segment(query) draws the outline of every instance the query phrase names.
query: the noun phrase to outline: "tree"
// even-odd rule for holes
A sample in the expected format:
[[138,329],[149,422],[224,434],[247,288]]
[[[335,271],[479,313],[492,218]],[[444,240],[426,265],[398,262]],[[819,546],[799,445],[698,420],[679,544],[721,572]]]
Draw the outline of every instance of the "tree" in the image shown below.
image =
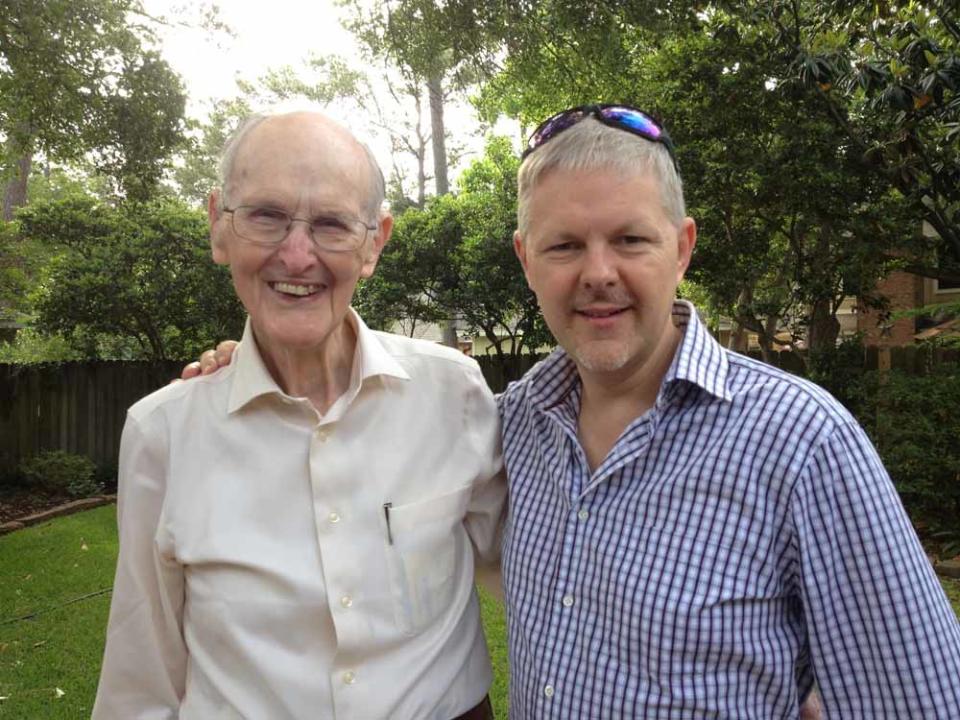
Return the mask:
[[517,172],[519,161],[508,139],[493,137],[488,142],[483,157],[473,162],[463,173],[459,182],[459,197],[463,229],[463,240],[455,255],[458,281],[451,291],[449,302],[453,311],[462,319],[470,333],[480,333],[488,340],[506,377],[515,377],[521,355],[554,343],[540,315],[535,297],[529,288],[513,249],[512,237],[516,224]]
[[681,167],[687,179],[686,196],[701,229],[701,239],[689,276],[710,291],[716,307],[758,336],[764,355],[772,351],[785,324],[794,331],[791,345],[802,338],[815,351],[834,347],[840,329],[835,314],[846,295],[856,295],[869,303],[877,280],[884,274],[884,252],[902,242],[909,224],[901,198],[864,168],[841,134],[827,118],[807,111],[816,98],[811,89],[777,78],[769,36],[756,28],[747,29],[718,13],[697,32],[676,36],[646,58],[637,86],[653,106],[671,108],[671,131],[678,142]]
[[[885,256],[918,273],[954,282],[960,279],[960,83],[959,27],[955,3],[932,0],[866,3],[849,0],[720,1],[693,4],[603,1],[578,5],[556,0],[530,0],[508,4],[475,4],[473,22],[483,30],[447,25],[445,33],[481,63],[496,68],[482,88],[481,106],[488,117],[502,111],[529,122],[564,106],[587,100],[621,100],[644,95],[634,89],[640,62],[678,38],[708,34],[721,16],[730,30],[745,36],[762,36],[769,52],[763,63],[785,97],[801,98],[806,117],[827,121],[841,138],[852,163],[902,197],[912,211],[915,232],[903,236],[899,247]],[[924,220],[937,232],[932,241],[919,231]],[[754,98],[743,94],[737,100],[747,114]],[[665,117],[672,119],[673,107],[663,107]],[[487,38],[485,46],[477,47],[476,38]]]
[[359,289],[357,306],[364,318],[373,318],[385,329],[396,321],[419,322],[455,315],[461,319],[467,331],[485,336],[507,378],[519,366],[521,356],[551,341],[511,246],[516,214],[516,172],[519,161],[506,138],[494,138],[489,141],[483,158],[476,160],[462,173],[457,193],[431,198],[423,209],[410,208],[398,217],[393,238],[383,252],[376,274]]
[[0,134],[3,138],[0,173],[5,183],[4,220],[11,220],[14,209],[26,203],[26,188],[34,155],[40,153],[47,159],[70,163],[92,150],[100,150],[103,171],[112,173],[120,190],[141,198],[154,186],[170,149],[178,142],[182,128],[184,94],[178,78],[156,54],[144,50],[143,42],[149,38],[146,28],[129,24],[131,13],[146,17],[138,0],[3,0],[0,4]]
[[[440,18],[470,18],[466,23],[446,22],[444,36],[488,73],[478,101],[486,118],[503,111],[529,123],[567,106],[600,100],[632,103],[663,114],[679,146],[690,199],[704,230],[693,271],[741,323],[756,331],[768,347],[780,322],[788,321],[818,346],[830,347],[836,335],[835,309],[842,294],[856,294],[869,303],[875,278],[895,263],[942,278],[954,278],[958,174],[957,25],[951,5],[931,0],[900,5],[832,0],[778,0],[774,2],[601,2],[584,4],[542,0],[487,4],[455,0],[445,3]],[[923,218],[940,233],[931,244],[919,231]]]
[[37,329],[48,334],[61,334],[81,346],[87,357],[103,355],[104,339],[111,340],[114,350],[140,359],[192,358],[222,337],[239,337],[245,316],[234,294],[228,272],[212,263],[204,214],[171,199],[109,206],[87,197],[72,197],[24,209],[19,215],[20,237],[52,247],[57,251],[33,298]]
[[[411,85],[425,85],[430,112],[432,150],[436,191],[439,196],[449,192],[448,169],[450,165],[446,146],[445,107],[446,98],[445,85],[449,80],[455,87],[465,88],[472,79],[467,66],[457,61],[458,55],[451,40],[441,30],[458,21],[459,6],[438,4],[432,0],[379,0],[368,11],[358,0],[353,0],[354,17],[349,28],[378,56],[390,58]],[[458,345],[456,317],[449,317],[444,324],[444,343],[454,347]]]
[[397,74],[388,59],[373,57],[368,49],[364,54],[369,64],[383,64],[383,75],[374,82],[366,70],[358,69],[340,57],[311,54],[300,69],[287,66],[271,70],[255,84],[244,84],[243,89],[249,93],[263,94],[278,99],[305,98],[323,106],[335,101],[346,101],[353,104],[359,117],[376,132],[385,133],[390,140],[392,167],[388,174],[394,207],[410,205],[405,190],[406,174],[397,160],[406,155],[412,157],[416,165],[416,205],[423,208],[429,176],[426,170],[427,152],[430,136],[424,129],[423,112],[423,87],[404,73]]
[[219,185],[218,163],[227,141],[242,120],[250,114],[251,108],[245,95],[228,100],[219,100],[214,103],[205,122],[190,121],[187,139],[172,172],[172,178],[176,186],[178,196],[198,206],[205,206],[211,190]]
[[925,220],[938,234],[932,245],[918,231],[911,242],[899,248],[909,271],[954,282],[960,281],[960,67],[960,24],[955,3],[926,0],[897,3],[888,2],[860,3],[847,0],[813,2],[776,2],[765,5],[762,11],[772,20],[782,62],[789,63],[795,80],[818,93],[818,102],[810,105],[829,118],[858,153],[863,164],[906,197],[916,218]]

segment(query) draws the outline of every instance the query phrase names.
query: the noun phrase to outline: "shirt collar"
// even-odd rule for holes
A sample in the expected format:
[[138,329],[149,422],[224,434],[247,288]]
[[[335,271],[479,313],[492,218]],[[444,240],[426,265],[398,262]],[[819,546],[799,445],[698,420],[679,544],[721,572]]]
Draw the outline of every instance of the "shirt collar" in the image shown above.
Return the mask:
[[[236,348],[231,365],[234,369],[234,376],[228,403],[228,413],[233,413],[260,396],[275,394],[284,397],[288,397],[277,384],[266,367],[254,337],[250,321],[248,316],[241,342]],[[351,307],[344,319],[355,329],[356,341],[349,390],[344,394],[354,396],[366,379],[381,375],[385,375],[407,380],[411,378],[394,357],[387,352],[372,330],[368,328],[356,312]]]
[[729,371],[729,363],[725,351],[710,334],[699,318],[696,308],[689,301],[675,300],[673,308],[673,323],[684,330],[682,338],[670,367],[664,378],[661,391],[669,385],[677,381],[686,381],[704,390],[716,398],[729,401],[733,396],[727,386]]
[[[675,300],[672,311],[674,325],[682,329],[683,334],[670,366],[662,382],[658,397],[663,396],[667,388],[679,381],[685,381],[697,386],[713,396],[723,400],[730,400],[732,396],[727,387],[729,364],[725,353],[700,320],[694,306],[685,300]],[[555,406],[580,392],[580,380],[575,363],[562,348],[558,348],[531,371],[529,398],[531,405],[545,409]]]

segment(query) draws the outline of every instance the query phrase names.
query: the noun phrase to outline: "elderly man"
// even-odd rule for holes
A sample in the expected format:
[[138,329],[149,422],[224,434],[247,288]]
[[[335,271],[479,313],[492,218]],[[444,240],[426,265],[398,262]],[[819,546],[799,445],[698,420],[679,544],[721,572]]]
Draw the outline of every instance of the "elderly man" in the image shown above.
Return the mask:
[[475,363],[456,351],[369,330],[349,306],[358,278],[370,276],[391,233],[392,218],[381,211],[384,178],[369,152],[349,132],[320,115],[299,113],[250,119],[224,153],[223,186],[208,202],[213,259],[230,267],[235,288],[250,317],[233,365],[226,372],[159,390],[131,407],[122,440],[118,504],[120,553],[94,718],[171,718],[209,720],[217,718],[488,718],[491,670],[473,587],[474,549],[492,552],[503,503],[495,403]]
[[519,173],[519,217],[514,249],[560,348],[499,397],[510,502],[502,554],[509,636],[511,720],[586,718],[796,718],[816,681],[827,718],[960,718],[960,629],[875,451],[855,420],[821,388],[721,348],[702,326],[692,305],[674,299],[696,243],[696,223],[685,214],[681,182],[669,138],[663,128],[640,110],[623,106],[587,106],[560,112],[541,125],[530,140]]

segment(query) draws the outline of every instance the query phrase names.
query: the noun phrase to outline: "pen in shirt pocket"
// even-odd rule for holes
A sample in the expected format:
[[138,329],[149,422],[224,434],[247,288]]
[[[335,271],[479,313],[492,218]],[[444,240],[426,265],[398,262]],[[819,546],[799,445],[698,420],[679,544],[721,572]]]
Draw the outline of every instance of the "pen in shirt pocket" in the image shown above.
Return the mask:
[[386,525],[386,533],[388,544],[392,545],[393,543],[390,522],[390,511],[392,507],[392,502],[387,502],[383,504],[383,509]]

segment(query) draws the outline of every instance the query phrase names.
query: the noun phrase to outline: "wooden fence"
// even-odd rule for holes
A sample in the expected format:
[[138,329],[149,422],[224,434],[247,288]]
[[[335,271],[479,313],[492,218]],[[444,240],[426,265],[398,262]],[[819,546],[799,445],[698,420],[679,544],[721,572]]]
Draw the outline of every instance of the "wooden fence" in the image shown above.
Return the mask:
[[88,456],[102,469],[111,469],[116,463],[120,435],[128,407],[140,398],[165,384],[178,375],[183,362],[152,363],[136,362],[76,362],[22,366],[0,364],[0,477],[10,474],[22,460],[48,449],[57,449]]
[[[107,473],[115,466],[121,433],[127,408],[139,399],[178,376],[184,361],[170,361],[161,363],[101,361],[20,366],[0,364],[0,479],[13,472],[21,461],[44,450],[57,449],[88,456]],[[914,374],[924,374],[935,364],[958,361],[958,352],[941,350],[931,353],[922,347],[891,348],[890,367]],[[509,381],[520,377],[538,359],[529,355],[503,369],[492,357],[477,357],[489,385],[495,391],[501,391]],[[803,372],[803,360],[791,353],[776,353],[771,363],[798,375]],[[865,360],[868,370],[879,367],[876,349],[868,349]]]

